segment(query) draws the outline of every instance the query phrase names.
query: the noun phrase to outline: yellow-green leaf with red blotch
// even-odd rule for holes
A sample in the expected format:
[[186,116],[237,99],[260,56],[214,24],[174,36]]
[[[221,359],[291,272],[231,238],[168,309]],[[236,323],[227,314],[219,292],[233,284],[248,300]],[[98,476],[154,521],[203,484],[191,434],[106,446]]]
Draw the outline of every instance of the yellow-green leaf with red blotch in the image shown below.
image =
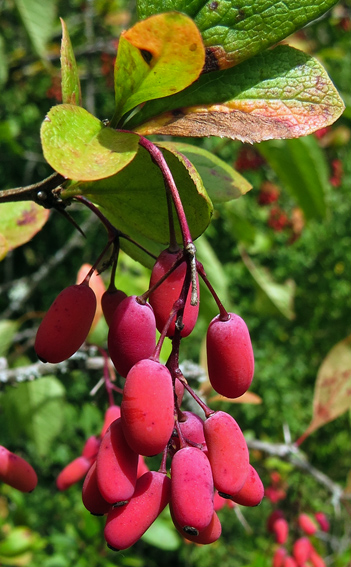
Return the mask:
[[208,402],[221,402],[232,403],[247,404],[251,404],[258,405],[262,403],[262,398],[256,394],[252,392],[247,391],[241,396],[237,398],[227,398],[219,394],[216,395],[209,398]]
[[41,129],[41,139],[44,156],[53,169],[69,179],[79,181],[89,181],[106,178],[117,173],[133,160],[138,150],[139,137],[135,134],[117,131],[105,126],[102,122],[80,106],[69,104],[61,104],[53,107],[43,121]]
[[115,69],[115,93],[116,111],[111,123],[114,126],[118,124],[120,118],[126,113],[145,101],[151,100],[175,94],[187,87],[197,79],[201,72],[205,61],[205,52],[200,33],[192,19],[185,15],[175,12],[156,15],[136,24],[130,29],[122,33],[119,43]]
[[63,19],[60,18],[62,29],[61,54],[61,78],[62,102],[70,104],[81,105],[81,89],[77,65],[67,27]]
[[351,336],[349,336],[335,345],[328,354],[321,365],[318,372],[315,387],[313,403],[313,416],[310,425],[297,442],[298,445],[308,436],[316,430],[331,421],[337,418],[351,408]]
[[0,209],[0,260],[4,258],[9,251],[29,241],[43,226],[46,222],[49,216],[49,211],[38,205],[29,201],[24,202],[2,203]]
[[207,136],[212,135],[231,138],[250,143],[271,139],[283,139],[304,136],[332,123],[340,116],[344,109],[344,104],[325,70],[316,59],[298,50],[285,45],[263,53],[230,69],[203,75],[192,85],[180,93],[164,100],[150,101],[127,123],[127,127],[143,135],[158,134],[181,136]]

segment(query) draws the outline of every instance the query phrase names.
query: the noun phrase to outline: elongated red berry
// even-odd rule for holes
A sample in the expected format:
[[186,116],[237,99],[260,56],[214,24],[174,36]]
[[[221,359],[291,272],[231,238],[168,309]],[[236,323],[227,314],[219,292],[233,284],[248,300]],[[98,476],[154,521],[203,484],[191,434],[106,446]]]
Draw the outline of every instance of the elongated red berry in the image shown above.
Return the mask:
[[190,441],[192,443],[200,444],[204,446],[206,445],[205,437],[204,432],[204,421],[196,414],[190,411],[182,411],[182,418],[179,422],[180,429],[186,441]]
[[107,408],[107,409],[104,416],[104,421],[100,436],[101,436],[101,439],[105,434],[108,428],[113,421],[117,419],[121,416],[121,413],[120,406],[116,405],[112,405]]
[[274,533],[273,531],[273,527],[276,520],[280,518],[284,518],[284,514],[282,510],[276,509],[270,514],[267,520],[267,530],[272,533]]
[[253,507],[259,505],[263,498],[264,494],[264,487],[262,482],[256,470],[249,464],[249,472],[247,477],[243,486],[239,492],[233,495],[233,500],[240,505]]
[[123,550],[135,544],[156,519],[169,502],[171,493],[171,481],[165,474],[153,471],[149,471],[140,477],[137,482],[134,494],[128,503],[124,506],[113,509],[108,514],[104,534],[107,543],[109,547],[115,550]]
[[315,521],[312,518],[312,517],[304,513],[303,513],[298,516],[298,524],[300,528],[304,531],[306,535],[311,535],[315,534],[317,530],[317,526]]
[[310,540],[306,537],[301,537],[294,542],[293,547],[293,556],[296,562],[299,567],[304,565],[308,560],[310,556],[312,547]]
[[127,297],[127,294],[121,290],[116,289],[118,288],[113,287],[105,291],[101,298],[101,303],[102,309],[107,325],[110,326],[115,312],[120,303]]
[[176,521],[186,533],[196,535],[208,526],[212,518],[214,510],[213,497],[214,499],[214,488],[211,467],[210,463],[204,452],[197,448],[188,446],[183,448],[176,452],[172,460],[171,469],[171,482],[172,490],[171,505],[173,515]]
[[178,531],[186,540],[199,544],[204,545],[213,543],[219,539],[222,530],[220,521],[215,511],[208,526],[201,532],[197,535],[193,535],[184,531],[175,519],[171,507],[171,514],[173,522],[175,526]]
[[121,406],[121,415],[124,434],[129,445],[135,452],[145,456],[156,455],[164,450],[172,434],[174,426],[174,398],[172,380],[169,370],[162,364],[150,359],[145,359],[133,366],[126,378]]
[[322,531],[327,532],[329,531],[330,527],[329,521],[326,515],[322,512],[316,512],[314,515]]
[[284,563],[285,559],[288,555],[287,549],[284,547],[279,547],[275,552],[273,556],[273,558],[272,567],[284,567]]
[[[174,304],[179,299],[187,270],[187,264],[184,260],[166,279],[156,290],[151,293],[149,300],[154,310],[157,325],[157,329],[161,332],[167,322]],[[179,253],[172,253],[168,250],[164,250],[157,259],[152,271],[150,282],[150,287],[154,285],[172,266],[179,256]],[[181,332],[181,337],[186,337],[192,332],[197,320],[199,308],[199,302],[195,307],[190,304],[191,289],[187,296],[184,311],[183,322],[184,326]],[[176,318],[175,316],[167,332],[167,336],[173,337],[175,330],[175,324]]]
[[116,309],[110,327],[108,337],[108,347],[111,358],[115,366],[117,371],[121,376],[126,377],[130,369],[139,361],[152,355],[156,345],[156,326],[155,317],[151,306],[147,303],[139,303],[136,296],[130,296],[123,300]]
[[96,464],[96,460],[89,470],[84,480],[82,491],[82,500],[85,507],[91,514],[96,515],[103,515],[108,513],[112,507],[111,503],[107,502],[102,496],[97,483]]
[[254,359],[251,341],[246,324],[241,317],[233,313],[229,313],[229,320],[222,320],[219,315],[212,320],[209,326],[206,339],[207,351],[207,360],[209,379],[214,390],[220,394],[229,398],[237,398],[246,392],[252,382],[254,371]]
[[234,418],[228,414],[222,411],[217,411],[211,415],[204,423],[204,430],[208,453],[208,457],[211,464],[214,482],[215,486],[219,492],[230,496],[239,492],[243,486],[247,478],[249,471],[249,454],[246,442],[243,433]]
[[44,362],[57,363],[67,359],[73,355],[81,346],[85,340],[89,332],[94,316],[96,308],[96,298],[94,293],[87,283],[83,283],[78,285],[73,285],[66,288],[60,293],[51,306],[44,317],[38,329],[34,347],[38,357]]
[[86,458],[86,459],[95,460],[100,446],[101,441],[98,437],[94,436],[90,436],[87,440],[83,448],[82,452],[82,456]]
[[284,560],[283,567],[298,567],[298,566],[294,558],[290,556],[286,556]]
[[83,456],[79,456],[68,464],[59,474],[56,480],[56,484],[57,488],[61,491],[67,490],[69,487],[83,479],[87,473],[92,463],[91,459],[88,459]]
[[278,518],[274,523],[272,527],[272,530],[275,535],[275,539],[278,544],[285,544],[287,540],[289,532],[289,527],[288,523],[285,518]]
[[38,482],[37,475],[32,466],[24,459],[8,450],[4,447],[0,445],[0,481],[5,483],[22,492],[30,492],[34,490]]
[[313,567],[326,567],[326,564],[324,560],[316,551],[316,550],[312,547],[310,555],[310,561]]
[[128,501],[134,493],[137,478],[138,456],[131,448],[127,442],[123,433],[121,418],[112,422],[102,440],[97,457],[97,480],[100,493],[106,501],[112,504]]

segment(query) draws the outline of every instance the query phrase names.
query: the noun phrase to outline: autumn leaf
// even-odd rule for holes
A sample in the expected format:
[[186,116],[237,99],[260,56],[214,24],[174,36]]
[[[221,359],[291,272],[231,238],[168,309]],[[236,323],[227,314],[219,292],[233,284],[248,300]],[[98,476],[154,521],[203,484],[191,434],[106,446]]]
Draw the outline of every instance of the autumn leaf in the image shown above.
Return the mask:
[[60,18],[62,27],[61,56],[61,78],[62,100],[63,103],[81,105],[81,91],[78,70],[71,42],[66,24],[62,18]]
[[313,405],[313,415],[311,423],[301,437],[297,440],[298,446],[312,433],[327,423],[337,418],[351,408],[351,336],[349,336],[335,345],[327,355],[319,369],[315,386]]

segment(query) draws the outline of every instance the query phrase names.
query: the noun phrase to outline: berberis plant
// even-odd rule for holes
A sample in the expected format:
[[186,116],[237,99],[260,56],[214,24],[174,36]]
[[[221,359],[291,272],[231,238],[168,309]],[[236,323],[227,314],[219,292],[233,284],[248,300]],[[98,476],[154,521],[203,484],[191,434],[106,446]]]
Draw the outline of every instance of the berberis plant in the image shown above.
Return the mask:
[[[16,220],[21,210],[10,204],[1,245],[5,256],[8,230],[18,246],[25,241],[47,220],[36,211],[55,208],[68,216],[65,208],[73,201],[91,209],[107,229],[107,244],[81,281],[64,289],[49,309],[38,330],[34,350],[43,362],[58,363],[72,356],[86,340],[95,315],[97,302],[91,281],[93,274],[111,268],[111,284],[100,300],[109,327],[108,352],[118,373],[125,379],[120,409],[115,403],[109,386],[109,404],[102,433],[88,440],[81,455],[62,472],[57,484],[62,490],[84,476],[83,503],[92,514],[106,515],[105,538],[109,547],[119,550],[133,546],[169,503],[173,523],[185,538],[204,545],[216,541],[222,532],[214,500],[217,495],[245,506],[257,506],[263,498],[263,485],[255,469],[250,465],[247,444],[239,426],[229,413],[212,410],[191,388],[179,368],[180,344],[196,325],[199,306],[199,277],[204,281],[218,305],[218,315],[210,322],[207,333],[207,363],[210,383],[216,392],[228,398],[238,398],[249,389],[254,373],[254,361],[249,332],[241,316],[227,311],[207,278],[205,268],[197,259],[194,242],[208,227],[216,202],[228,201],[244,195],[252,187],[240,174],[206,150],[182,142],[169,140],[169,136],[186,137],[222,136],[248,143],[304,136],[333,123],[342,113],[344,104],[321,64],[314,58],[288,45],[277,45],[281,40],[319,17],[336,4],[335,0],[239,1],[138,0],[139,21],[120,36],[114,72],[115,110],[110,120],[100,120],[82,107],[79,76],[67,27],[62,20],[61,74],[63,103],[52,107],[42,122],[41,135],[43,154],[55,173],[35,185],[0,192],[0,203],[34,200],[26,234]],[[116,287],[115,277],[119,248],[152,270],[150,286],[141,296],[127,296]],[[27,462],[1,447],[0,458],[0,479],[26,492],[34,489],[38,479]],[[193,396],[205,418],[181,408],[184,388]],[[159,471],[147,470],[143,457],[162,455]],[[160,352],[166,336],[172,340],[172,350],[165,364],[160,361]],[[161,135],[160,141],[150,141],[149,135]]]

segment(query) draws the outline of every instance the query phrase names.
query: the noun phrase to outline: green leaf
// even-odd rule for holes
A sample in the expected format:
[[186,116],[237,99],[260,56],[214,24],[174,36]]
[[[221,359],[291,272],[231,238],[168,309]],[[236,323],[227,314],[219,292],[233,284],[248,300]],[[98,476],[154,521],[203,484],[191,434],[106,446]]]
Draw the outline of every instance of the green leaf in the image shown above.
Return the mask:
[[291,140],[265,142],[259,145],[257,149],[264,157],[276,173],[278,177],[293,196],[303,211],[306,219],[325,217],[326,211],[326,203],[325,198],[327,193],[330,188],[328,171],[328,167],[325,155],[319,146],[317,140],[312,136]]
[[244,263],[251,274],[256,283],[279,312],[290,320],[294,320],[295,316],[293,305],[295,290],[295,285],[293,281],[288,281],[283,284],[279,284],[274,281],[269,271],[261,266],[258,266],[248,255],[242,245],[239,245],[238,248]]
[[117,57],[115,67],[115,88],[116,114],[112,120],[112,124],[117,124],[120,117],[127,112],[145,101],[168,96],[180,91],[196,80],[200,74],[205,60],[205,53],[200,33],[192,20],[184,14],[176,13],[168,13],[150,17],[146,20],[138,23],[128,30],[122,33],[119,42]]
[[0,323],[0,357],[6,356],[9,349],[12,343],[13,339],[19,328],[19,324],[18,321],[6,320],[2,320]]
[[339,117],[344,108],[344,104],[326,72],[316,59],[298,50],[285,45],[258,55],[234,68],[203,75],[192,85],[180,93],[167,98],[146,103],[142,110],[131,119],[127,126],[143,135],[160,134],[183,136],[202,136],[215,135],[252,143],[275,138],[293,138],[303,136],[332,123]]
[[45,59],[47,42],[51,38],[53,31],[53,26],[56,14],[56,10],[57,0],[45,0],[45,3],[41,0],[15,0],[15,4],[19,12],[24,26],[37,53],[41,58]]
[[[161,171],[152,161],[149,153],[145,149],[141,148],[132,163],[117,174],[104,180],[91,183],[82,183],[67,189],[62,194],[63,198],[72,196],[77,193],[82,194],[101,207],[102,211],[117,228],[140,242],[140,236],[162,245],[169,243],[169,233],[168,214],[165,185]],[[197,238],[208,226],[212,213],[212,204],[203,187],[201,180],[194,167],[179,154],[175,155],[167,150],[163,150],[165,158],[171,170],[180,195],[193,239]],[[177,239],[181,243],[182,239],[178,221],[174,212],[174,217]]]
[[335,345],[330,351],[322,363],[318,371],[314,394],[313,405],[313,416],[310,424],[302,436],[298,441],[299,444],[308,436],[316,430],[344,413],[351,408],[351,336],[349,336]]
[[7,252],[27,242],[41,229],[48,219],[49,215],[49,211],[32,202],[25,201],[23,202],[5,203],[1,204],[0,211],[0,260],[6,256]]
[[2,404],[6,417],[10,426],[10,431],[12,438],[25,437],[33,441],[39,455],[44,456],[49,452],[53,440],[60,432],[64,424],[64,415],[62,409],[65,390],[61,382],[53,376],[48,376],[29,382],[21,383],[15,388],[10,388],[2,398]]
[[228,164],[212,153],[202,148],[181,142],[162,142],[157,145],[167,149],[180,152],[186,156],[195,167],[199,174],[209,196],[214,204],[233,200],[245,194],[252,189],[252,185],[242,176]]
[[58,172],[68,178],[74,180],[88,181],[105,178],[115,174],[126,166],[133,159],[137,152],[139,139],[137,135],[131,133],[119,132],[107,127],[99,120],[84,109],[74,105],[64,104],[54,106],[47,115],[41,127],[41,138],[44,156],[50,165]]
[[154,13],[176,10],[189,15],[195,22],[202,34],[208,57],[207,70],[222,69],[233,66],[275,44],[323,14],[336,4],[338,0],[316,0],[312,3],[308,0],[257,0],[250,2],[243,0],[194,0],[190,2],[186,0],[137,0],[139,18],[144,18]]
[[2,35],[0,33],[0,86],[6,83],[8,75],[8,70],[7,59],[5,51],[5,43]]
[[142,536],[142,540],[147,543],[161,549],[169,551],[173,551],[179,548],[181,544],[181,540],[177,534],[176,530],[171,522],[166,520],[162,517],[158,517],[155,521]]
[[63,19],[60,18],[62,29],[61,54],[61,77],[62,99],[63,103],[81,105],[81,89],[77,65],[72,46],[67,27]]

